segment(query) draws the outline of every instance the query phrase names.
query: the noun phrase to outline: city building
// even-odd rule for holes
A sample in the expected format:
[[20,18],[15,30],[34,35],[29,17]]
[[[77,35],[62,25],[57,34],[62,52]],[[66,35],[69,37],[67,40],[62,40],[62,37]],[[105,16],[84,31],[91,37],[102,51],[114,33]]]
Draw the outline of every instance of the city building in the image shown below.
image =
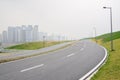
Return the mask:
[[33,29],[32,25],[28,25],[28,27],[26,27],[26,34],[25,32],[26,38],[26,42],[32,42],[33,40]]
[[39,41],[42,41],[45,40],[43,39],[48,40],[48,36],[47,33],[41,32],[39,32]]
[[3,31],[1,37],[3,38],[1,38],[3,43],[7,43],[8,41],[7,31]]
[[2,41],[2,34],[0,34],[0,44]]
[[21,43],[28,42],[41,41],[45,41],[43,40],[50,41],[58,41],[65,40],[65,37],[60,35],[55,35],[53,34],[48,36],[48,34],[44,32],[39,32],[38,27],[40,26],[36,25],[32,26],[34,25],[27,25],[29,26],[23,25],[20,26],[9,26],[7,31],[3,31],[1,35],[0,36],[0,41],[4,43]]
[[39,40],[39,36],[38,25],[35,25],[33,29],[33,41],[38,41]]
[[15,28],[13,27],[8,27],[8,42],[12,43],[15,42],[15,36],[14,38],[15,34]]
[[26,25],[22,25],[21,34],[21,42],[26,42]]

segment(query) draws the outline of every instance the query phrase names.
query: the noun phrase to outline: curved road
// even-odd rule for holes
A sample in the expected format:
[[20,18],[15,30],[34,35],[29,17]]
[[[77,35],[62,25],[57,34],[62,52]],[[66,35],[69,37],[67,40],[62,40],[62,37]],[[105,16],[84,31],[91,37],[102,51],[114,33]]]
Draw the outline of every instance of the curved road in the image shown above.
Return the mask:
[[78,80],[82,77],[92,69],[104,58],[105,54],[105,53],[104,49],[100,47],[100,46],[93,42],[86,40],[82,41],[77,42],[73,45],[69,47],[65,48],[64,49],[49,53],[50,54],[46,54],[30,58],[28,58],[20,60],[4,63],[0,64],[0,80]]

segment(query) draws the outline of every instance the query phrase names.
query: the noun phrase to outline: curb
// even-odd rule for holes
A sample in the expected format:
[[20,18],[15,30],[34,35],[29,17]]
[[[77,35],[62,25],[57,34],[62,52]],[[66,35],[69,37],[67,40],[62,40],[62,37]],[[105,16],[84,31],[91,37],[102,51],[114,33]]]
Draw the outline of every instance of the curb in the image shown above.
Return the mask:
[[105,55],[103,59],[102,59],[100,63],[91,70],[89,72],[79,79],[80,80],[90,80],[90,79],[98,70],[103,63],[105,63],[106,60],[108,55],[107,52],[106,48],[102,46],[99,46],[104,49],[105,53]]

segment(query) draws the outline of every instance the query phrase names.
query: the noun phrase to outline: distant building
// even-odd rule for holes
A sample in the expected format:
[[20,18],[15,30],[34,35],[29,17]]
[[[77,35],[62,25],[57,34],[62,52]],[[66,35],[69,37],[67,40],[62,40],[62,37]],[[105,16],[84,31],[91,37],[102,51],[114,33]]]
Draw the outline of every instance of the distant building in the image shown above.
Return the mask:
[[62,39],[60,35],[57,35],[53,34],[49,36],[50,41],[61,41]]
[[8,42],[12,43],[15,42],[15,28],[13,27],[8,27]]
[[14,42],[17,43],[18,41],[18,28],[17,27],[13,28],[15,29],[14,32]]
[[44,32],[43,34],[43,32],[39,32],[39,40],[42,41],[43,39]]
[[47,33],[41,32],[39,32],[39,41],[43,41],[45,37],[45,40],[49,39],[48,38],[48,37]]
[[17,29],[18,34],[17,32],[18,35],[18,42],[21,43],[22,41],[22,27],[18,26]]
[[33,41],[38,41],[39,40],[39,36],[38,25],[35,25],[33,29]]
[[36,25],[32,26],[34,25],[27,25],[29,26],[23,25],[21,26],[9,26],[7,31],[3,31],[1,35],[0,36],[0,41],[5,43],[9,42],[7,43],[22,43],[26,42],[41,41],[45,40],[50,41],[58,41],[65,40],[65,37],[64,36],[56,35],[52,34],[54,35],[49,35],[48,37],[48,34],[43,32],[39,32],[38,27],[40,26]]
[[0,44],[2,41],[2,35],[0,33]]
[[20,26],[16,26],[15,29],[15,37],[14,35],[15,39],[15,42],[18,43],[22,42],[22,28]]
[[33,29],[32,25],[28,25],[28,27],[26,27],[26,41],[29,42],[33,41]]
[[22,25],[21,34],[21,42],[26,42],[26,25]]
[[2,34],[1,38],[2,36],[2,42],[7,43],[5,42],[9,42],[8,41],[7,31],[3,31]]

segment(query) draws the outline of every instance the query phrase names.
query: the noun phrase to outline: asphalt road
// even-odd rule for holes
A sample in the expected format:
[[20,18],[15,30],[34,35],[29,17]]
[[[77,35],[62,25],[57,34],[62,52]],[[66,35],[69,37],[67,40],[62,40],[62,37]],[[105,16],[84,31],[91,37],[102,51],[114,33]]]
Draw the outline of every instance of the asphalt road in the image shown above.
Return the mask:
[[92,69],[102,60],[105,55],[105,53],[104,49],[100,47],[100,46],[93,42],[86,40],[82,41],[80,41],[76,43],[72,46],[65,48],[64,49],[49,53],[50,54],[44,54],[42,55],[24,59],[10,62],[0,64],[0,80],[78,80],[82,77]]

